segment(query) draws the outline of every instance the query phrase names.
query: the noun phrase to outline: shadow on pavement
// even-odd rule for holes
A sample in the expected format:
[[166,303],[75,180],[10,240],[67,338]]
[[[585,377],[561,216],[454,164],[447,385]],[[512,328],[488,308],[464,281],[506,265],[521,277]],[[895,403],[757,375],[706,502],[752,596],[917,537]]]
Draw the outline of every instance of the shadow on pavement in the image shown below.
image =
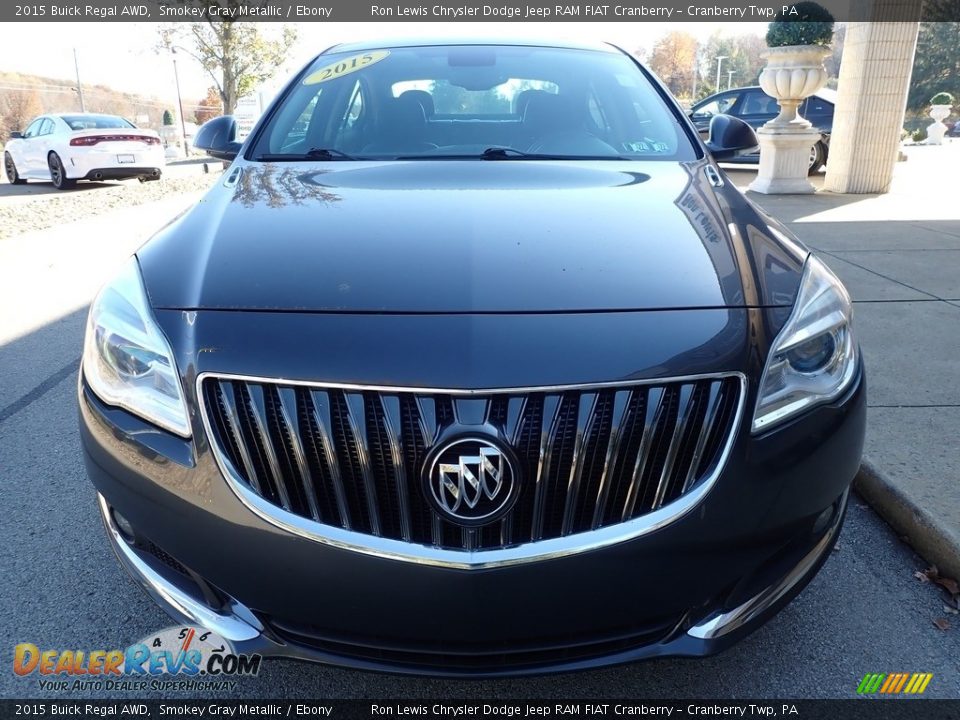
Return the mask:
[[101,188],[117,187],[123,184],[119,182],[80,182],[73,188],[69,190],[57,190],[51,182],[35,181],[30,181],[25,184],[12,185],[4,181],[0,185],[0,198],[11,197],[53,195],[70,195],[78,192],[94,190]]

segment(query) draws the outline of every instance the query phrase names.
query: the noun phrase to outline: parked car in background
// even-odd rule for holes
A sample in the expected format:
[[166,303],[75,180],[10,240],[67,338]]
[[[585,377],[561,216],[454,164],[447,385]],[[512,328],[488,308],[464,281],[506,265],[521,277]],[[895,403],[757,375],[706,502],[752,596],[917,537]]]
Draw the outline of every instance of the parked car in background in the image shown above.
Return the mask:
[[23,132],[14,132],[5,147],[4,166],[8,182],[18,184],[31,180],[51,181],[57,189],[70,189],[79,180],[127,179],[137,177],[143,180],[158,180],[165,164],[163,149],[158,134],[153,130],[137,128],[134,124],[118,116],[88,113],[44,114],[33,120]]
[[[725,114],[740,118],[753,127],[758,128],[778,115],[780,110],[777,101],[757,86],[729,90],[709,96],[693,106],[689,114],[702,137],[706,139],[711,119],[718,114]],[[803,101],[799,109],[800,115],[811,122],[821,133],[821,140],[811,147],[809,172],[813,175],[827,163],[836,97],[836,91],[825,88]],[[759,163],[759,151],[728,161],[739,163]]]
[[951,137],[960,137],[960,120],[955,121],[947,131],[947,135]]

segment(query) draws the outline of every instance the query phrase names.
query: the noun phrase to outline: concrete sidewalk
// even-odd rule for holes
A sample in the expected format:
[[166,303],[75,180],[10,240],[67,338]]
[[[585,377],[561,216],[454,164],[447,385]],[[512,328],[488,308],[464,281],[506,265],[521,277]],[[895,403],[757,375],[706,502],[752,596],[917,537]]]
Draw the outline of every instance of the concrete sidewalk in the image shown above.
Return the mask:
[[[868,378],[868,428],[864,463],[855,485],[860,493],[925,559],[938,565],[943,575],[960,578],[960,260],[960,197],[956,169],[960,167],[960,140],[940,147],[918,146],[904,148],[909,160],[898,164],[891,193],[883,195],[839,195],[821,192],[805,196],[770,196],[748,193],[753,200],[784,222],[834,270],[849,288],[855,303],[855,328],[863,348]],[[727,174],[744,191],[756,173],[736,168]]]

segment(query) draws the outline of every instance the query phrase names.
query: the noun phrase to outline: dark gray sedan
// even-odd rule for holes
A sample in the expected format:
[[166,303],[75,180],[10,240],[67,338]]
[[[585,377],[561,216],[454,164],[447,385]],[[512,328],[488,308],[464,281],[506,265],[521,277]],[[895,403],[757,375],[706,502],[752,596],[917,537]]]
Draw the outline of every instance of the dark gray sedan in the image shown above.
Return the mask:
[[[703,138],[707,137],[711,119],[718,114],[726,114],[741,119],[753,127],[758,128],[775,117],[780,111],[776,100],[768,95],[758,86],[733,89],[714,94],[696,103],[688,114]],[[803,101],[799,108],[799,114],[810,122],[821,134],[820,140],[811,147],[809,173],[813,174],[820,170],[827,162],[837,91],[825,88]],[[759,162],[759,152],[742,155],[727,162],[755,164]]]
[[757,147],[751,126],[724,114],[713,117],[706,143],[654,75],[615,46],[470,42],[342,44],[320,54],[293,78],[241,146],[233,117],[210,120],[194,144],[233,163],[204,199],[142,246],[91,305],[78,391],[83,451],[112,547],[132,576],[175,618],[211,631],[236,651],[407,673],[485,676],[579,669],[666,655],[700,656],[718,652],[759,627],[814,577],[837,540],[864,440],[866,383],[847,290],[825,265],[731,184],[716,163]]

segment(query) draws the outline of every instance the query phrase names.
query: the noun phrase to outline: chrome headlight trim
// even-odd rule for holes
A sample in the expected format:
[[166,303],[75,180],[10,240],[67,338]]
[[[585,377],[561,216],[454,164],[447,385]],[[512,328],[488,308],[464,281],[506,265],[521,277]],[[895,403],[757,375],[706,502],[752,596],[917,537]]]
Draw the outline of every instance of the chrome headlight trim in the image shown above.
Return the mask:
[[136,257],[131,257],[116,277],[104,286],[92,303],[88,316],[82,362],[82,373],[92,392],[106,404],[123,408],[152,423],[181,437],[190,438],[192,433],[179,374],[170,345],[153,317],[142,281]]
[[754,434],[765,431],[815,406],[835,400],[848,388],[855,376],[859,358],[859,348],[852,329],[852,304],[846,288],[821,260],[811,255],[807,259],[793,312],[771,345],[760,382],[751,429]]

